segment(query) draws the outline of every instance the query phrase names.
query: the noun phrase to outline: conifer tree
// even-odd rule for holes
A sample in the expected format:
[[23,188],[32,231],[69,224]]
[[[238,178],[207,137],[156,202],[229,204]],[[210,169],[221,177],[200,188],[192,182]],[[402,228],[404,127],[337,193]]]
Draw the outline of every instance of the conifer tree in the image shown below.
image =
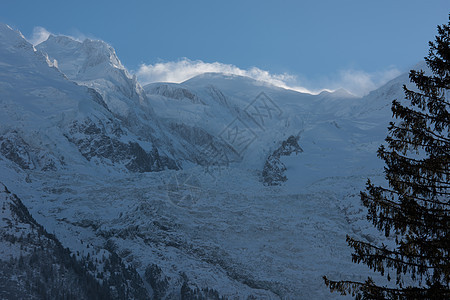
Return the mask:
[[390,123],[386,144],[378,149],[378,156],[385,161],[385,177],[389,187],[376,186],[369,179],[365,192],[361,192],[362,204],[368,208],[368,220],[387,237],[391,236],[395,237],[395,246],[377,245],[356,240],[347,235],[347,242],[353,250],[352,258],[353,262],[366,264],[370,269],[380,273],[390,281],[393,275],[396,284],[386,285],[378,285],[370,277],[364,282],[342,281],[332,281],[324,276],[325,284],[333,291],[352,295],[359,299],[450,299],[449,283],[450,279],[450,200],[450,113],[450,15],[449,23],[438,27],[438,34],[433,42],[429,43],[429,54],[425,59],[429,72],[410,70],[409,79],[417,88],[409,89],[404,85],[405,103],[395,100],[392,104],[393,116],[398,120]]

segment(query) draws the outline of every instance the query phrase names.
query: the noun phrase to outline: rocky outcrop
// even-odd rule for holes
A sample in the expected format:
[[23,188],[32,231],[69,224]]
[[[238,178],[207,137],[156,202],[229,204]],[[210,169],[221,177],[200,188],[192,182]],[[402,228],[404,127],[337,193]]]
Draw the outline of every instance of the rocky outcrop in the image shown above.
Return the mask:
[[176,162],[166,156],[160,154],[156,146],[152,145],[152,150],[148,152],[144,150],[138,141],[130,140],[126,142],[127,138],[121,139],[125,132],[116,121],[110,119],[103,122],[98,121],[94,122],[92,119],[88,118],[82,121],[75,121],[70,125],[69,132],[65,135],[68,140],[75,145],[83,156],[88,160],[97,159],[102,163],[114,165],[122,165],[131,172],[140,172],[138,173],[160,171],[166,169],[178,169]]
[[281,162],[280,157],[283,156],[289,156],[293,153],[297,154],[303,152],[302,148],[298,145],[299,135],[295,136],[291,136],[286,140],[282,142],[280,147],[275,150],[272,154],[268,156],[265,163],[262,174],[264,184],[269,186],[273,186],[280,185],[288,179],[283,173],[287,170],[285,165]]
[[63,159],[58,159],[48,152],[43,149],[31,145],[25,141],[17,131],[10,131],[1,136],[0,137],[0,155],[13,162],[23,170],[33,170],[52,171],[57,170],[60,166],[64,165]]

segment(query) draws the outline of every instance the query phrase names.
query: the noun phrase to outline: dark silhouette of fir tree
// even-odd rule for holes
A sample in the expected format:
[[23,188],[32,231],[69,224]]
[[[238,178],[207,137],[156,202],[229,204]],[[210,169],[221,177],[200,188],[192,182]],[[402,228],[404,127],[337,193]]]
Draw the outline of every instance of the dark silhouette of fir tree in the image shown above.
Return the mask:
[[369,277],[365,282],[343,281],[333,281],[324,276],[325,283],[330,290],[352,295],[358,299],[449,299],[450,262],[449,258],[450,244],[450,224],[449,220],[450,206],[450,128],[450,15],[449,23],[438,27],[438,34],[433,42],[429,43],[429,53],[425,60],[430,72],[412,70],[409,75],[410,81],[416,85],[416,89],[409,89],[403,85],[406,101],[405,105],[394,99],[392,106],[393,115],[398,121],[390,123],[386,144],[378,149],[378,156],[385,161],[385,176],[389,187],[376,186],[368,180],[366,191],[361,193],[361,201],[368,209],[368,220],[387,237],[393,235],[395,239],[395,246],[377,245],[356,240],[347,235],[347,242],[354,251],[352,258],[353,262],[366,264],[370,269],[380,273],[390,281],[393,275],[396,284],[379,286]]

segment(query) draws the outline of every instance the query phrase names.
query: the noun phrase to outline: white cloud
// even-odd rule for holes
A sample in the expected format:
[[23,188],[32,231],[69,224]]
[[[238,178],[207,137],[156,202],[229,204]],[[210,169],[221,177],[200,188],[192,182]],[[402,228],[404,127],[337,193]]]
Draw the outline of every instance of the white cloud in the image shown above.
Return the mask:
[[385,70],[371,73],[359,70],[344,70],[339,72],[338,78],[336,82],[332,83],[332,88],[343,88],[347,90],[356,95],[361,96],[365,95],[386,83],[390,80],[400,75],[401,73],[397,68],[392,67]]
[[136,74],[142,84],[146,84],[154,82],[172,82],[179,83],[201,74],[208,72],[215,72],[234,75],[246,76],[254,79],[272,84],[279,87],[290,89],[306,93],[318,93],[324,90],[330,91],[342,88],[357,96],[362,96],[375,89],[399,75],[400,71],[393,67],[386,70],[370,73],[359,70],[343,70],[339,72],[332,78],[323,78],[317,82],[313,82],[305,80],[300,81],[298,76],[286,73],[282,74],[272,74],[269,72],[255,67],[245,70],[233,65],[216,62],[212,63],[204,62],[200,60],[194,61],[185,58],[178,61],[164,62],[149,65],[143,64],[140,66]]
[[33,28],[33,32],[31,38],[28,39],[29,42],[35,46],[44,41],[48,39],[49,35],[51,35],[51,33],[44,28],[39,26]]
[[307,93],[311,93],[311,91],[298,85],[292,84],[297,82],[297,78],[295,76],[288,74],[273,74],[255,67],[245,70],[233,65],[216,62],[212,63],[207,63],[199,60],[193,61],[185,58],[175,62],[166,62],[149,65],[142,64],[139,68],[136,74],[142,84],[146,84],[154,82],[172,82],[179,83],[201,74],[209,72],[213,72],[250,77],[256,80],[266,82],[281,87],[295,90]]

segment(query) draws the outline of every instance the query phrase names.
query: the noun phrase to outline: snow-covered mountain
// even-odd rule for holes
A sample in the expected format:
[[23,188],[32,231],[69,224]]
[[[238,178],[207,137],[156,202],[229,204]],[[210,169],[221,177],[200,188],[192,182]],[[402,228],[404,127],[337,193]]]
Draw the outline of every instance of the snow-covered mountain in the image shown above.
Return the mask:
[[140,172],[179,168],[171,155],[173,148],[156,127],[147,126],[149,122],[142,124],[142,128],[146,130],[146,134],[138,135],[132,126],[109,109],[102,95],[96,89],[85,86],[70,80],[40,52],[35,50],[21,35],[2,24],[1,31],[0,51],[2,63],[0,67],[2,109],[0,113],[2,120],[0,147],[1,153],[24,169],[55,170],[76,165],[92,165],[104,164],[135,172]]
[[[402,75],[363,98],[357,98],[342,90],[311,95],[280,88],[245,77],[213,73],[203,74],[181,83],[153,83],[142,87],[120,62],[113,48],[104,42],[91,40],[79,41],[63,36],[53,36],[34,48],[20,33],[2,24],[0,30],[0,181],[20,197],[35,219],[73,253],[82,252],[79,262],[87,255],[86,244],[97,253],[116,253],[122,263],[139,274],[146,293],[157,299],[286,299],[328,299],[338,296],[329,293],[322,281],[323,274],[333,278],[365,279],[369,272],[365,267],[353,264],[344,237],[348,233],[364,240],[372,241],[382,238],[365,219],[365,211],[359,202],[359,193],[369,176],[374,181],[382,181],[382,163],[376,157],[376,149],[383,141],[391,117],[390,104],[393,99],[403,97],[401,86],[407,81],[407,75]],[[2,249],[13,247],[2,240]]]
[[102,96],[109,110],[119,117],[131,123],[136,122],[135,120],[138,116],[146,120],[151,121],[151,109],[143,92],[135,77],[131,77],[121,63],[112,47],[102,41],[86,39],[82,42],[77,41],[69,37],[63,36],[56,36],[50,35],[48,39],[35,47],[46,54],[68,78],[78,83],[92,88],[98,91]]

